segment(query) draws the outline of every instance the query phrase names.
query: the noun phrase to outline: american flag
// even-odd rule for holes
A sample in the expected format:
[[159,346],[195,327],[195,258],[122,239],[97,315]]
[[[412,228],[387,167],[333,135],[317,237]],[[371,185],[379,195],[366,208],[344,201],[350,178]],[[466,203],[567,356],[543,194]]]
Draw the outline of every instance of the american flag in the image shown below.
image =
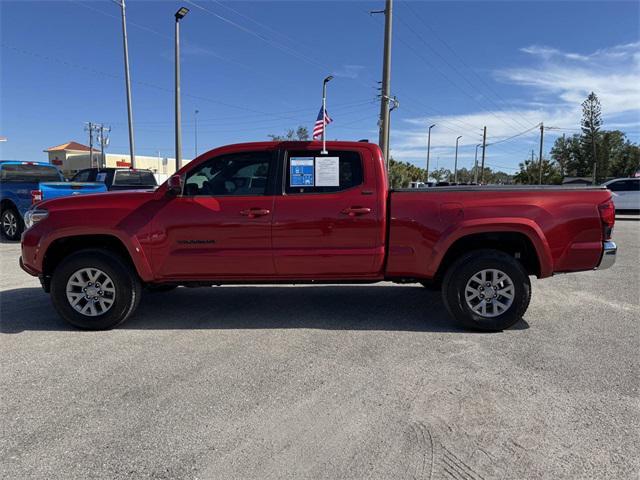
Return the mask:
[[313,130],[313,139],[316,140],[321,138],[326,126],[333,121],[329,116],[326,110],[324,110],[324,122],[323,119],[323,108],[321,107],[316,120]]

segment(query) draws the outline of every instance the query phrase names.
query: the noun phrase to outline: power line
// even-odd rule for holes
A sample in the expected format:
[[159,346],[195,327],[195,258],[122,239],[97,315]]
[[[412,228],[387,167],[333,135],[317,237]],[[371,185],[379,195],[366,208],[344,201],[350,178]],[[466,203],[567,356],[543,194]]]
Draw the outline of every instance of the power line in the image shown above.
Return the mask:
[[[453,79],[437,66],[428,60],[410,44],[398,36],[397,40],[402,43],[430,68],[436,71],[457,88],[462,93],[479,106],[481,110],[495,117],[495,118],[511,128],[522,128],[522,125],[507,122],[507,119],[500,117],[496,112],[488,110],[482,106],[475,96],[462,87],[457,81]],[[422,35],[417,32],[406,22],[399,15],[398,17],[399,21],[415,34],[429,49],[435,53],[446,62],[448,63],[437,51],[433,49]],[[462,76],[456,68],[456,72],[468,83],[473,86],[463,74]],[[497,107],[499,111],[502,111],[501,107]]]
[[410,4],[411,3],[405,0],[403,2],[413,13],[416,18],[420,20],[422,24],[430,30],[435,38],[439,40],[460,62],[484,84],[487,89],[503,102],[514,108],[513,104],[512,104],[506,100],[484,80],[484,78],[477,73],[475,69],[471,68],[453,48],[441,37],[438,34],[418,13]]
[[528,128],[528,129],[516,134],[509,137],[488,143],[487,142],[487,146],[495,145],[498,144],[509,141],[513,139],[521,136],[535,129],[540,127],[540,122],[532,127]]

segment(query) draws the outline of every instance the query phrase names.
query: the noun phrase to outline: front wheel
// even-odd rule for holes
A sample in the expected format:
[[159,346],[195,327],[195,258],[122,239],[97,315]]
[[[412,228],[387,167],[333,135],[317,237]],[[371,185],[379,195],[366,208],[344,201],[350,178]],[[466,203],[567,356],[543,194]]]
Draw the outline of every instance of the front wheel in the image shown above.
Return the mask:
[[0,219],[0,224],[2,236],[8,240],[13,241],[19,240],[23,229],[23,223],[16,209],[12,207],[8,207],[1,212]]
[[466,328],[488,331],[499,331],[510,327],[520,320],[528,308],[531,295],[531,286],[527,273],[518,261],[504,252],[489,249],[475,251],[461,257],[447,270],[443,282],[442,294],[445,305],[452,316]]
[[51,282],[51,296],[54,306],[60,315],[70,323],[80,328],[91,330],[102,330],[115,327],[131,315],[139,303],[141,292],[141,285],[136,273],[121,257],[107,250],[92,249],[77,252],[64,259],[54,271]]

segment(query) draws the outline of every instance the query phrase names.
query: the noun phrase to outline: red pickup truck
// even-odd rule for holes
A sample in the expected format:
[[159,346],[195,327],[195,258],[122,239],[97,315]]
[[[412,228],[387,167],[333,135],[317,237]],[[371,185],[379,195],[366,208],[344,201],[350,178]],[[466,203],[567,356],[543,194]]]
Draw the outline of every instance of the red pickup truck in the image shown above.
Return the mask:
[[609,190],[598,188],[457,186],[407,190],[389,190],[381,149],[367,142],[327,142],[328,153],[322,153],[318,142],[263,142],[225,146],[200,155],[155,191],[106,193],[45,201],[26,213],[27,229],[22,238],[21,268],[39,278],[60,315],[73,324],[85,329],[105,329],[117,325],[135,312],[142,290],[169,290],[178,286],[205,286],[246,283],[329,283],[418,282],[428,287],[441,288],[443,300],[450,314],[467,328],[499,331],[516,323],[527,310],[531,293],[529,276],[548,277],[555,273],[607,268],[615,262],[616,246],[610,239],[614,223],[614,208]]

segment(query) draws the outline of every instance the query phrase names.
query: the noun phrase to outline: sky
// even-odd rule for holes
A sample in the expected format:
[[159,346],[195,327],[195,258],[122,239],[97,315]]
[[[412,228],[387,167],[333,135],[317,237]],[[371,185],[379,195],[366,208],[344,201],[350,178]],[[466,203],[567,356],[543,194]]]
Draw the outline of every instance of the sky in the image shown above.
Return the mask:
[[[552,129],[545,130],[544,149],[546,155],[558,135],[577,133],[581,115],[580,104],[591,90],[601,98],[604,128],[623,130],[634,142],[640,142],[640,1],[432,1],[394,0],[391,91],[400,104],[391,114],[391,153],[394,158],[425,167],[428,125],[434,124],[431,141],[431,167],[453,168],[456,136],[461,135],[458,166],[472,168],[483,126],[487,126],[486,165],[514,174],[520,161],[538,151],[540,121]],[[183,145],[184,158],[194,157],[197,116],[198,153],[229,143],[264,140],[302,124],[311,130],[321,104],[322,79],[329,74],[336,76],[328,85],[327,109],[334,121],[328,128],[328,139],[377,141],[379,107],[377,83],[381,76],[384,18],[368,12],[384,8],[384,1],[225,1],[221,0],[127,1],[127,12],[136,154],[174,157],[173,55],[174,13],[183,5],[191,10],[181,22]],[[0,135],[8,138],[0,146],[0,159],[46,161],[45,149],[72,140],[88,144],[84,123],[90,121],[112,126],[109,153],[129,152],[120,9],[112,0],[32,1],[0,1],[0,6]]]

